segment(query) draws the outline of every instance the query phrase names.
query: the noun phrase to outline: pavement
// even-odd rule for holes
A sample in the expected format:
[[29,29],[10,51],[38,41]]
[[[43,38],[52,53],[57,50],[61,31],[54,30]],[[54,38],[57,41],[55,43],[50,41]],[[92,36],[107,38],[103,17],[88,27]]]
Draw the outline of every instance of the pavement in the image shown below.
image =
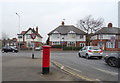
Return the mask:
[[60,69],[56,66],[53,65],[53,63],[51,63],[50,68],[50,73],[45,75],[42,74],[42,59],[40,58],[31,59],[31,57],[21,56],[2,56],[2,81],[82,81],[82,79],[77,78],[74,76]]

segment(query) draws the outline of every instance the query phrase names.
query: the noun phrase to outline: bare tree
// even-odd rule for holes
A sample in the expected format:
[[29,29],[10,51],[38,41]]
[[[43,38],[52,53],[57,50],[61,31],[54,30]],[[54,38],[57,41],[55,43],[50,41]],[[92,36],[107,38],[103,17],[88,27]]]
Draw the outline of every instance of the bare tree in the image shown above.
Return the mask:
[[7,34],[4,32],[2,32],[2,40],[5,40],[3,39],[7,40],[9,38],[8,34]]
[[9,39],[8,33],[7,35],[5,32],[2,32],[2,46],[5,46],[7,42],[7,39]]
[[87,43],[85,44],[90,45],[90,41],[91,35],[102,28],[101,26],[103,25],[104,21],[104,19],[102,18],[96,19],[92,18],[92,15],[89,15],[84,18],[79,20],[78,20],[77,24],[77,28],[78,26],[79,28],[87,33],[86,36],[86,41]]

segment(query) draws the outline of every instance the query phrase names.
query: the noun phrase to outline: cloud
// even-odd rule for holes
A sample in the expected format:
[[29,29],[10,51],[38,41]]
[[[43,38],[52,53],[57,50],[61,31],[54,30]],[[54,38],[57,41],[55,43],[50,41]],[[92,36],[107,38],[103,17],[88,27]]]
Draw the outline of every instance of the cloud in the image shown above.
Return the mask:
[[[82,18],[90,14],[94,15],[92,16],[96,18],[102,17],[106,19],[105,20],[114,22],[113,23],[113,24],[117,24],[116,20],[117,16],[117,8],[116,4],[118,3],[114,2],[118,0],[99,0],[100,1],[96,0],[59,0],[25,0],[22,4],[23,0],[13,0],[7,1],[9,0],[4,0],[4,1],[2,4],[2,10],[3,8],[2,14],[2,18],[3,30],[7,32],[7,33],[11,35],[10,37],[15,37],[18,32],[18,18],[15,13],[17,12],[20,15],[21,19],[21,31],[26,30],[30,27],[32,27],[32,28],[37,26],[39,27],[39,31],[40,33],[43,37],[43,41],[45,41],[47,37],[47,33],[54,29],[61,24],[62,19],[66,19],[65,22],[65,24],[75,25],[78,19]],[[11,31],[8,31],[8,27],[11,30]],[[17,3],[17,2],[21,2],[22,3]],[[7,3],[3,3],[5,2],[7,2]],[[12,30],[14,32],[11,32]],[[38,1],[39,3],[36,2]],[[1,12],[0,15],[1,17]]]

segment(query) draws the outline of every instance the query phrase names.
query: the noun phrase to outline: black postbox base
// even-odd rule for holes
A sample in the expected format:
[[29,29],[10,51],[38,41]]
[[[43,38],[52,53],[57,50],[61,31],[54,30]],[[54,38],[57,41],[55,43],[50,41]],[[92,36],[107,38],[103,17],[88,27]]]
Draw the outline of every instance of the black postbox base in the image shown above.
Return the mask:
[[34,59],[34,54],[32,54],[32,59]]
[[48,74],[49,72],[49,67],[43,67],[42,70],[42,74]]

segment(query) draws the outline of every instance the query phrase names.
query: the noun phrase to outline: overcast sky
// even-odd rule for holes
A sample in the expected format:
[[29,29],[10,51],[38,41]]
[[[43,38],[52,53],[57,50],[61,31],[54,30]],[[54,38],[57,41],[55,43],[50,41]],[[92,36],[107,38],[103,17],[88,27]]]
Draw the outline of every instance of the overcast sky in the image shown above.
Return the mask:
[[48,36],[47,35],[50,31],[54,29],[61,24],[62,19],[66,19],[65,22],[66,25],[72,25],[76,26],[76,24],[78,20],[83,18],[86,16],[91,14],[94,18],[104,18],[105,23],[104,26],[108,26],[106,25],[110,22],[114,23],[113,24],[113,26],[117,27],[118,25],[118,1],[120,0],[10,0],[2,0],[0,6],[0,10],[3,10],[1,11],[0,12],[0,19],[3,19],[1,20],[0,21],[0,32],[3,32],[9,35],[10,38],[17,37],[17,33],[19,33],[18,22],[18,17],[16,14],[17,12],[20,16],[20,31],[24,31],[31,27],[32,28],[38,26],[39,28],[39,32],[43,37],[43,42],[45,42]]

